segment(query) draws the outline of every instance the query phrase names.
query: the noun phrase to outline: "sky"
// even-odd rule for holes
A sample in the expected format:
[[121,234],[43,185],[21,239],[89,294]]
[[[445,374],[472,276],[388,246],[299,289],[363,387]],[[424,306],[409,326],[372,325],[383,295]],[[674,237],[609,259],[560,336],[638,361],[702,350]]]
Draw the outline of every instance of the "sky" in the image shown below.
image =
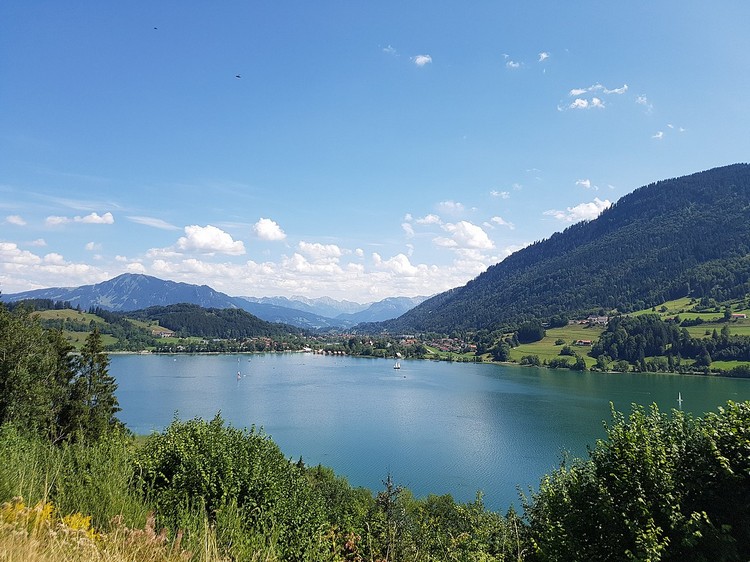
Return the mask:
[[122,273],[142,273],[169,280],[207,285],[233,296],[328,297],[366,303],[394,296],[427,296],[462,285],[513,252],[578,222],[595,218],[603,209],[642,185],[750,159],[750,1],[658,1],[408,1],[131,1],[127,2],[6,0],[0,4],[0,292],[7,294],[45,287],[72,287],[104,281]]

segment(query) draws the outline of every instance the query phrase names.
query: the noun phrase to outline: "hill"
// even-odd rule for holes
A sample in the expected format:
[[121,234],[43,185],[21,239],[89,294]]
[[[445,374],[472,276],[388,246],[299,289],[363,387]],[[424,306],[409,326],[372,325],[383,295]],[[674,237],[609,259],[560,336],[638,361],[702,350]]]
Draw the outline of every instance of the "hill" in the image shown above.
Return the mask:
[[398,318],[366,329],[384,329],[392,332],[415,331],[451,332],[457,330],[504,329],[531,318],[548,319],[558,315],[583,315],[600,309],[627,312],[646,308],[683,296],[714,298],[723,301],[750,293],[750,164],[736,164],[644,186],[623,197],[594,220],[581,222],[513,254],[463,286],[435,296]]

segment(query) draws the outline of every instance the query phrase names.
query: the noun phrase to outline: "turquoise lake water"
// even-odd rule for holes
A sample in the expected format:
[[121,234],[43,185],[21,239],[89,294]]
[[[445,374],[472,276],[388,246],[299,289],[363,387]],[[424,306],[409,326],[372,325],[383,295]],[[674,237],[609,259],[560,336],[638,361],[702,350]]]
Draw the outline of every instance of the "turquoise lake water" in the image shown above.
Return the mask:
[[110,373],[117,379],[121,418],[133,432],[144,434],[164,429],[173,419],[212,418],[220,411],[223,418],[236,427],[262,427],[289,457],[331,467],[353,485],[379,490],[387,474],[419,496],[450,493],[458,501],[471,501],[481,489],[487,507],[504,512],[512,503],[519,508],[518,489],[536,488],[541,477],[559,464],[564,451],[585,458],[588,447],[604,435],[602,422],[610,420],[610,401],[620,411],[629,411],[631,403],[657,404],[662,411],[678,407],[678,394],[682,395],[682,408],[698,416],[728,401],[750,400],[750,380],[669,375],[582,373],[515,366],[424,361],[402,361],[400,370],[393,369],[393,361],[296,353],[249,355],[111,355]]

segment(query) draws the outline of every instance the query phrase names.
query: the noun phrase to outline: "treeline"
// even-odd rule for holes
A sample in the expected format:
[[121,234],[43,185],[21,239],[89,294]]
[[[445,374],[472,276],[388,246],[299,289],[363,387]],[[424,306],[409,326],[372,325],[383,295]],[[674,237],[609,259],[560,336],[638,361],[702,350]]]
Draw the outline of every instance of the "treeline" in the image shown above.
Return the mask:
[[[634,365],[640,370],[645,371],[649,370],[689,372],[697,368],[708,369],[713,361],[750,361],[750,336],[730,335],[729,325],[725,324],[719,333],[714,329],[710,337],[698,338],[691,337],[689,332],[676,321],[663,321],[658,315],[647,314],[636,316],[618,316],[611,319],[606,329],[592,347],[591,354],[605,367],[610,361],[625,361]],[[744,375],[744,370],[740,368],[729,374]],[[690,359],[690,364],[684,364],[682,359]]]
[[672,299],[688,295],[726,300],[750,293],[750,225],[746,210],[750,202],[750,165],[738,164],[645,186],[622,198],[594,220],[581,222],[515,253],[465,285],[433,297],[399,318],[382,324],[389,332],[433,331],[447,333],[453,330],[499,329],[508,331],[531,318],[547,319],[560,314],[581,316],[601,308],[625,313],[651,307]]

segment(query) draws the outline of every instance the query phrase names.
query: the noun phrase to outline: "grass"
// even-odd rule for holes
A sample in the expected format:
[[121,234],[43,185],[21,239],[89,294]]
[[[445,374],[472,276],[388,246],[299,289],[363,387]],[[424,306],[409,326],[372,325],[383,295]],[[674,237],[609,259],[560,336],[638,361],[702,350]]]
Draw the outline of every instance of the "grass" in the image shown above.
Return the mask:
[[[528,344],[523,344],[511,350],[511,359],[519,362],[524,355],[537,355],[543,361],[560,357],[560,351],[564,345],[569,345],[584,358],[586,364],[589,368],[596,363],[595,359],[587,355],[591,348],[587,346],[575,346],[574,342],[578,340],[588,340],[595,342],[604,330],[603,326],[591,326],[579,324],[569,324],[568,326],[547,329],[545,337],[540,341]],[[565,344],[554,344],[559,340],[563,340]]]

